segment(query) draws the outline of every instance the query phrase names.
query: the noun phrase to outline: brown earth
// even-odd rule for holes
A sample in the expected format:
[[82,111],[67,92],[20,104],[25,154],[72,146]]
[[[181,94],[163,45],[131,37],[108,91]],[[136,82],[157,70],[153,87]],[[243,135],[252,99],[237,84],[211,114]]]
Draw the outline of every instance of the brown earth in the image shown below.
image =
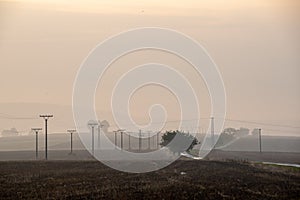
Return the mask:
[[167,167],[158,171],[142,174],[133,174],[116,171],[96,161],[14,161],[0,162],[0,199],[299,199],[300,189],[300,174],[298,168],[269,166],[244,162],[230,161],[223,162],[219,161],[191,160],[181,159]]

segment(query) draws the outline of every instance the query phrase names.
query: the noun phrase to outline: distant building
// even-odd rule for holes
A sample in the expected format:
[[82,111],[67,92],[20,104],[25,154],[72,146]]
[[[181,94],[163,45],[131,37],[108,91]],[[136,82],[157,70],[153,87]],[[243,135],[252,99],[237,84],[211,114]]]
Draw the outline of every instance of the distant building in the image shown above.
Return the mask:
[[17,136],[19,135],[19,133],[16,128],[12,128],[9,130],[3,130],[1,133],[2,137]]

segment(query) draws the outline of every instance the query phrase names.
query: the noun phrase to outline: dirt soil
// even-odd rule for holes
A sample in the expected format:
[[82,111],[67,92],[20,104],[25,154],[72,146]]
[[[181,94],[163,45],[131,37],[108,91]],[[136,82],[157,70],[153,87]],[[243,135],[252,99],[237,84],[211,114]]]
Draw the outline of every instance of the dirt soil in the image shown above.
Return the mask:
[[229,161],[179,160],[169,166],[161,170],[143,174],[135,174],[120,172],[112,169],[96,161],[14,161],[0,162],[0,199],[115,199],[252,199],[300,199],[300,176],[299,169],[295,168],[270,166],[233,161]]

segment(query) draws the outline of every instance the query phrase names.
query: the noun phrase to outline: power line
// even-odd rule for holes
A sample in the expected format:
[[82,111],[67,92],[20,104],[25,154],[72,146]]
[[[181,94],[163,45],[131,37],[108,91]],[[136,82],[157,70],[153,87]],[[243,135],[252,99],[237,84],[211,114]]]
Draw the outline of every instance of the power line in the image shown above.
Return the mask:
[[269,126],[273,126],[285,128],[300,128],[300,127],[297,126],[283,125],[276,124],[266,123],[251,121],[241,120],[229,119],[225,119],[226,121],[230,121],[239,122],[251,124],[262,125]]
[[300,132],[292,131],[288,131],[276,129],[268,129],[264,128],[263,130],[265,131],[276,132],[286,133],[290,133],[299,134]]
[[[177,120],[169,120],[161,122],[151,122],[151,124],[161,124],[172,123],[176,122],[189,121],[196,121],[205,119],[208,120],[212,118],[199,118],[197,119],[193,119]],[[122,125],[128,127],[137,127],[131,123],[132,124],[124,124],[126,125],[122,124]],[[111,125],[108,127],[119,128],[119,126],[117,125]]]

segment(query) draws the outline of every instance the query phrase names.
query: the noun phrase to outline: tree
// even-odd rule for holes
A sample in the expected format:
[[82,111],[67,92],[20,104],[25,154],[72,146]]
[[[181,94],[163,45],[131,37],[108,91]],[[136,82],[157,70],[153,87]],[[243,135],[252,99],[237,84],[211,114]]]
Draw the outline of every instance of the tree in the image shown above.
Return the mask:
[[[159,144],[168,148],[174,153],[181,153],[186,151],[189,152],[193,147],[199,143],[197,139],[193,136],[187,133],[185,133],[177,130],[175,131],[166,131],[162,137],[162,142]],[[172,141],[175,137],[176,135],[176,140]]]
[[238,131],[237,129],[236,135],[240,137],[241,137],[249,135],[250,130],[247,128],[245,128],[241,127]]
[[228,143],[234,139],[238,130],[237,130],[233,128],[228,128],[224,129],[222,133],[221,133],[219,138],[215,146],[215,147],[219,147],[224,145]]
[[253,129],[251,133],[252,133],[253,136],[258,136],[259,132],[259,130],[260,129],[256,128],[254,129]]

